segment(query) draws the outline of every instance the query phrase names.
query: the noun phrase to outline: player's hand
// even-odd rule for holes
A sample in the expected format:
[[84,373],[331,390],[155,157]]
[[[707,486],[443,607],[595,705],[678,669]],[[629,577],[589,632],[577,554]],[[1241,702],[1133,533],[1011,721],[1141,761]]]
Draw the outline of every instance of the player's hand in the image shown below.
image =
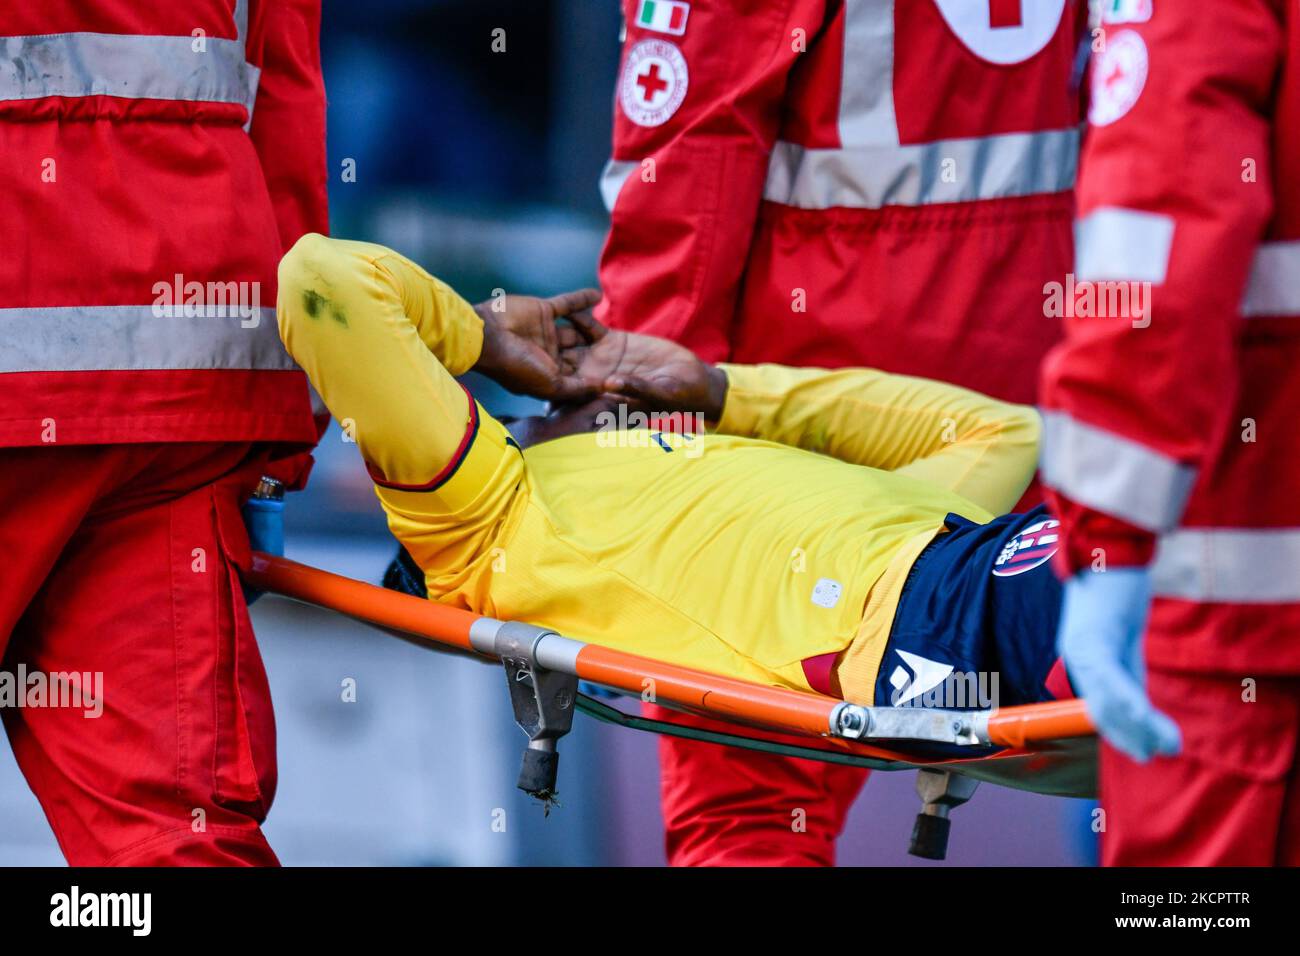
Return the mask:
[[608,329],[587,312],[570,316],[571,329],[561,328],[561,363],[589,385],[604,393],[651,412],[676,412],[699,413],[711,421],[717,421],[722,414],[727,388],[726,376],[721,370],[700,360],[687,348],[662,338]]
[[1133,759],[1144,763],[1156,754],[1176,754],[1181,746],[1181,735],[1176,723],[1153,707],[1146,693],[1142,640],[1151,598],[1149,572],[1144,568],[1117,568],[1102,572],[1080,571],[1066,582],[1058,644],[1071,682],[1084,700],[1090,718],[1107,742]]
[[512,391],[541,399],[562,402],[586,401],[596,395],[596,388],[575,374],[572,366],[561,365],[556,321],[588,310],[600,300],[600,293],[593,289],[584,289],[547,298],[509,295],[478,304],[474,309],[484,322],[484,338],[480,357],[474,368]]

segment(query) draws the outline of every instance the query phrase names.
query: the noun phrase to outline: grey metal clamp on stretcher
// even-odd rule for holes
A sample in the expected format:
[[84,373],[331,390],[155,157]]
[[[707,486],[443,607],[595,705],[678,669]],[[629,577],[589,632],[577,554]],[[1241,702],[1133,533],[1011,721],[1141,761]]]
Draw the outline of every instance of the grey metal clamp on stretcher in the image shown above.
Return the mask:
[[541,800],[549,807],[556,794],[559,756],[556,743],[572,728],[578,684],[577,675],[547,668],[540,659],[553,653],[566,658],[567,644],[582,646],[548,630],[531,624],[480,619],[471,629],[471,639],[476,649],[499,657],[504,665],[515,720],[529,737],[517,783],[518,789]]
[[839,737],[861,740],[874,739],[878,740],[895,739],[969,745],[987,745],[991,743],[987,733],[987,713],[930,708],[894,707],[870,707],[846,702],[837,706],[831,717],[832,730]]
[[[571,671],[570,655],[576,655],[581,645],[544,628],[529,624],[482,619],[471,628],[471,641],[477,649],[499,658],[504,666],[514,717],[528,738],[516,787],[549,805],[556,797],[558,776],[558,740],[571,730],[578,691],[578,679],[574,673],[548,668],[542,662],[543,657]],[[867,707],[846,702],[833,713],[832,724],[841,736],[852,739],[906,739],[970,745],[989,742],[977,733],[978,714],[949,710]],[[924,806],[914,825],[909,853],[938,861],[945,858],[950,826],[949,811],[969,799],[979,782],[938,769],[920,769],[916,786]]]
[[[833,712],[832,719],[839,735],[853,739],[904,739],[968,745],[988,744],[987,715],[977,712],[899,707],[879,708],[846,703]],[[916,817],[908,852],[923,859],[945,860],[951,825],[949,811],[970,799],[978,785],[977,780],[937,768],[920,768],[917,775],[916,788],[923,804],[922,811]]]

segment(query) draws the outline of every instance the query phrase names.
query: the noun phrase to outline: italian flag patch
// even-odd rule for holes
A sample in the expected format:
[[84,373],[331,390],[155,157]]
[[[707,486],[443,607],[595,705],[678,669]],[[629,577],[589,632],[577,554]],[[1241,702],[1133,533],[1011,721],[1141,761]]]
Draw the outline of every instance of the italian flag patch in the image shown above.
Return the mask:
[[675,0],[641,0],[635,22],[638,27],[645,29],[672,35],[684,35],[686,23],[689,12],[689,4]]
[[1151,20],[1153,0],[1105,0],[1102,9],[1102,23],[1120,23],[1145,22]]

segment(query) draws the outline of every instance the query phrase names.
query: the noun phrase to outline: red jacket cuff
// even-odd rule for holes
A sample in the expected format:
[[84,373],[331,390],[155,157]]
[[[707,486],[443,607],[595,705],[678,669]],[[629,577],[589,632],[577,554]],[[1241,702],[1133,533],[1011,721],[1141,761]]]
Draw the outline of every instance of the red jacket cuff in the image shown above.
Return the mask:
[[1082,570],[1096,570],[1115,567],[1141,567],[1150,564],[1155,552],[1156,536],[1152,532],[1136,527],[1123,520],[1075,503],[1052,489],[1048,489],[1049,508],[1061,523],[1062,544],[1052,560],[1059,577],[1067,578]]

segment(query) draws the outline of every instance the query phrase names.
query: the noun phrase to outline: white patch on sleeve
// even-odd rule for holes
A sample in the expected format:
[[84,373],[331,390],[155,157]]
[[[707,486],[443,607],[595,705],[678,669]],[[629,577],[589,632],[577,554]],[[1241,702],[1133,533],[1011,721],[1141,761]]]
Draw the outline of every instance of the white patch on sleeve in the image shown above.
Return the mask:
[[1095,59],[1093,66],[1089,120],[1093,126],[1109,125],[1126,115],[1138,101],[1147,81],[1149,62],[1147,47],[1140,34],[1133,30],[1127,29],[1106,37],[1106,49]]

